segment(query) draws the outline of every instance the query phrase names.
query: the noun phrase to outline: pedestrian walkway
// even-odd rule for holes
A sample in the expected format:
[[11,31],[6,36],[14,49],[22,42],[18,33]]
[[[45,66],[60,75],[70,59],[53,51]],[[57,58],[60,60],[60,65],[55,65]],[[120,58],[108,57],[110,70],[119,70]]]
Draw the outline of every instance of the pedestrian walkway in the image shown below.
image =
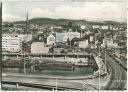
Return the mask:
[[48,78],[46,79],[50,78],[55,79],[55,78],[67,80],[76,80],[87,79],[91,79],[91,77],[89,76],[84,76],[86,75],[82,76],[69,76],[71,77],[67,76],[62,77],[64,76],[53,76],[49,75],[51,76],[45,75],[47,76],[43,75],[40,75],[36,74],[38,75],[35,74],[31,75],[33,74],[26,75],[18,73],[12,73],[8,74],[10,73],[6,74],[5,73],[1,75],[3,75],[3,77],[10,77],[8,76],[15,77],[22,77],[35,78]]

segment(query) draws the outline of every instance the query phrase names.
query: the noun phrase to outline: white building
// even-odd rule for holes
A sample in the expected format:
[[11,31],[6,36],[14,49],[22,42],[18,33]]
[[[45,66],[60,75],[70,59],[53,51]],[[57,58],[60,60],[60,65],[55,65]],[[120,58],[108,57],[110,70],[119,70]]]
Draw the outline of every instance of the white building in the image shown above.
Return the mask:
[[88,40],[84,40],[86,41],[79,41],[78,43],[78,47],[81,48],[87,48],[88,46]]
[[107,38],[106,41],[106,43],[105,43],[105,39],[103,39],[103,44],[101,46],[105,47],[105,44],[108,46],[106,47],[116,48],[118,46],[116,42],[115,44],[112,38]]
[[60,33],[56,32],[56,42],[63,42],[63,36],[62,32]]
[[33,42],[31,45],[31,53],[34,54],[44,54],[48,53],[49,49],[50,48],[46,47],[47,46],[43,43],[45,42]]
[[94,37],[92,36],[90,36],[90,42],[93,42]]
[[98,25],[93,25],[92,27],[93,29],[98,28],[100,28],[100,26]]
[[66,42],[68,38],[68,34],[69,33],[66,32],[62,33],[63,37],[62,35],[63,39],[63,42]]
[[85,26],[80,26],[82,30],[83,28],[83,30],[87,27]]
[[18,52],[22,49],[22,45],[21,38],[17,36],[19,35],[12,35],[14,34],[11,35],[6,34],[2,35],[2,51],[5,52]]
[[73,33],[73,38],[80,38],[80,33],[76,32]]
[[69,40],[72,40],[74,38],[80,38],[80,33],[76,32],[68,32],[68,36]]
[[47,39],[47,45],[51,45],[55,44],[55,38],[52,34],[48,36]]
[[32,41],[32,34],[19,34],[18,37],[20,37],[22,41],[23,41],[27,42]]
[[109,30],[109,26],[105,25],[100,27],[102,28],[101,29],[107,30],[108,28]]
[[63,37],[62,35],[63,39],[63,42],[66,42],[68,40],[66,39],[72,40],[74,38],[80,38],[80,33],[76,32],[67,32],[63,33]]
[[56,42],[66,42],[68,39],[71,40],[74,38],[80,38],[80,33],[76,32],[65,32],[61,33],[56,33]]
[[54,29],[62,29],[62,26],[53,26]]

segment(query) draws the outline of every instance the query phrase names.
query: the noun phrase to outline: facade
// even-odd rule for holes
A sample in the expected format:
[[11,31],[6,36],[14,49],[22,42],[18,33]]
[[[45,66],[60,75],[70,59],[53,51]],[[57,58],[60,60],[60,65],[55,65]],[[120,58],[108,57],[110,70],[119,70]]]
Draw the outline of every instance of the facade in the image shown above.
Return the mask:
[[71,40],[74,38],[80,38],[80,33],[76,32],[65,32],[61,33],[56,33],[56,42],[66,42],[68,39]]
[[[108,38],[107,37],[106,42],[107,47],[116,48],[117,47],[117,43],[114,42],[112,38]],[[101,46],[105,47],[105,39],[103,39],[103,44]]]
[[55,26],[52,28],[57,29],[62,29],[62,27],[60,26]]
[[2,51],[5,52],[19,52],[22,48],[22,44],[20,36],[19,38],[18,35],[10,35],[4,34],[6,35],[2,35]]
[[95,29],[100,28],[100,26],[98,25],[93,25],[92,28]]
[[68,35],[69,39],[73,40],[71,39],[75,38],[80,38],[80,33],[76,32],[68,32]]
[[56,32],[56,42],[63,42],[63,33],[60,33]]
[[89,30],[85,32],[87,36],[88,35],[91,33],[91,32]]
[[86,27],[87,26],[80,26],[83,31]]
[[51,45],[55,44],[55,39],[54,34],[53,36],[52,34],[48,36],[47,39],[47,45]]
[[108,28],[109,30],[109,26],[105,25],[100,27],[102,28],[101,29],[107,30]]
[[21,34],[17,36],[20,37],[22,41],[23,41],[27,42],[32,41],[32,34]]
[[63,42],[66,42],[68,38],[68,33],[67,32],[63,32],[65,33],[61,33],[63,34],[62,39],[63,37]]
[[87,48],[89,44],[88,45],[88,40],[84,40],[86,41],[79,41],[78,43],[78,47],[81,48]]
[[43,54],[48,53],[49,49],[50,48],[46,47],[47,46],[43,43],[45,42],[33,42],[31,45],[31,53],[34,54]]
[[90,40],[89,38],[90,42],[92,42],[94,41],[94,37],[92,36],[90,36]]

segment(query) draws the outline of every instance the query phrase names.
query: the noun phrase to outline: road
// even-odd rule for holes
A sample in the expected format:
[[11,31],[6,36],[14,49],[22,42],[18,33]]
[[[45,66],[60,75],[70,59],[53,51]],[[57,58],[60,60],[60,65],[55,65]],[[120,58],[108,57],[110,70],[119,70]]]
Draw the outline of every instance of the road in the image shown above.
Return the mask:
[[110,80],[106,86],[105,89],[108,90],[124,90],[125,88],[125,87],[127,80],[127,75],[125,70],[116,62],[115,61],[111,56],[110,57],[108,53],[106,56],[107,60],[107,64],[109,64],[112,71],[112,73],[110,74],[112,74],[110,78]]
[[[24,83],[34,84],[37,85],[38,84],[39,85],[43,85],[41,86],[46,85],[56,87],[56,84],[58,88],[63,87],[67,89],[68,91],[68,89],[77,90],[75,89],[79,90],[83,90],[83,82],[84,84],[84,89],[87,90],[97,90],[97,89],[99,86],[95,84],[96,85],[91,85],[88,83],[84,82],[84,78],[83,80],[79,79],[75,80],[77,79],[73,80],[73,79],[68,80],[70,79],[57,79],[57,80],[54,78],[38,78],[32,77],[26,78],[28,77],[21,77],[23,76],[19,77],[17,77],[11,76],[13,77],[9,76],[5,76],[7,77],[3,77],[2,80],[5,81],[13,82]],[[6,87],[6,85],[3,86]]]

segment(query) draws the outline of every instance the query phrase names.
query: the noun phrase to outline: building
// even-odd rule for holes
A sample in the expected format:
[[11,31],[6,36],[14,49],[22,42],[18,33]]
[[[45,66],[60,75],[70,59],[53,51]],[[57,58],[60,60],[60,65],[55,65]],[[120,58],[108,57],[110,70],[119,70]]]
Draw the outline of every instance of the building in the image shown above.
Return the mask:
[[87,48],[89,44],[88,45],[88,40],[84,40],[86,41],[79,41],[78,44],[78,48]]
[[53,26],[53,29],[62,29],[62,26]]
[[63,42],[66,42],[68,38],[68,33],[67,32],[63,32],[65,33],[61,33],[63,34],[62,39],[63,37]]
[[[106,47],[115,48],[118,46],[117,43],[114,42],[112,38],[107,38],[107,39],[103,39],[103,44],[101,46],[105,47],[106,44],[108,46]],[[106,40],[106,42],[104,41]]]
[[76,32],[65,32],[61,33],[56,33],[56,42],[67,42],[68,38],[70,41],[74,38],[80,38],[80,33]]
[[48,46],[47,48],[44,42],[33,42],[31,45],[31,53],[34,54],[47,54],[49,50]]
[[87,26],[81,26],[83,25],[80,26],[83,31],[86,27]]
[[63,42],[63,33],[60,33],[56,32],[56,42]]
[[109,27],[110,26],[105,25],[101,26],[101,29],[106,30],[110,29],[109,28]]
[[91,35],[89,39],[91,43],[92,42],[94,41],[94,37],[92,36]]
[[89,30],[84,33],[87,35],[89,35],[91,32]]
[[18,37],[20,37],[22,41],[27,42],[32,41],[32,34],[19,34]]
[[93,30],[94,29],[96,29],[100,28],[100,25],[92,25]]
[[76,32],[66,32],[68,33],[63,33],[63,41],[67,41],[68,39],[71,40],[74,38],[80,38],[80,33]]
[[22,47],[22,45],[21,38],[17,36],[19,35],[12,35],[14,34],[8,35],[9,34],[6,34],[2,35],[2,51],[5,52],[17,52],[21,51]]
[[47,45],[54,45],[55,43],[55,39],[54,35],[50,34],[47,38]]
[[76,32],[68,32],[68,36],[69,40],[72,40],[74,38],[80,38],[80,33]]

